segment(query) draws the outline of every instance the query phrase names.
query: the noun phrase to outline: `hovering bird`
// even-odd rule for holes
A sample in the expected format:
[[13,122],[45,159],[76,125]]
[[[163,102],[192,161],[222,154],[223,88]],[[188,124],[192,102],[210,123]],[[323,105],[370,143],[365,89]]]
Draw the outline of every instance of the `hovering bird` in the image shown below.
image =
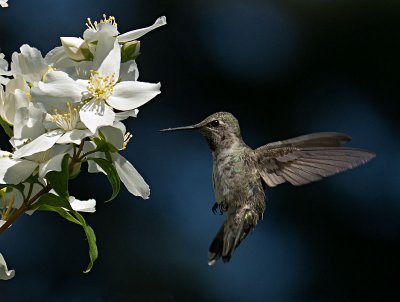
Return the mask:
[[210,246],[208,256],[208,264],[213,265],[220,257],[225,262],[229,261],[234,251],[250,231],[254,229],[263,216],[266,206],[265,187],[274,187],[282,183],[287,182],[297,186],[316,181],[328,176],[353,168],[367,162],[376,155],[367,150],[345,147],[341,146],[352,138],[345,134],[332,132],[315,133],[277,142],[270,143],[253,150],[242,139],[238,120],[229,112],[219,112],[211,115],[199,123],[189,126],[164,129],[159,131],[197,130],[204,136],[211,150],[213,159],[213,185],[216,201],[212,209],[214,213],[218,210],[226,215],[226,219]]

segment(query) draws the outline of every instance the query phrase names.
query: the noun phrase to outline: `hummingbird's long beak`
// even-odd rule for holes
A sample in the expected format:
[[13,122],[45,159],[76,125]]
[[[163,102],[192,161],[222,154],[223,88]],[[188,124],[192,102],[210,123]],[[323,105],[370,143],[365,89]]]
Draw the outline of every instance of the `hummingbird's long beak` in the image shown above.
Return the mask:
[[160,132],[174,131],[187,130],[193,130],[197,129],[196,125],[192,125],[190,126],[178,127],[174,128],[170,128],[158,130]]

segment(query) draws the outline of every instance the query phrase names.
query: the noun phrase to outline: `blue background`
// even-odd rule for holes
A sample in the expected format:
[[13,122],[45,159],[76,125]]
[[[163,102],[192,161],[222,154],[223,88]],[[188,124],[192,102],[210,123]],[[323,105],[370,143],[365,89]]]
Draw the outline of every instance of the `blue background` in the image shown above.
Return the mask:
[[[0,237],[0,248],[10,268],[17,269],[14,280],[0,283],[0,301],[188,301],[386,301],[399,296],[400,268],[400,158],[398,85],[400,78],[400,43],[399,29],[400,5],[399,1],[343,0],[274,0],[99,1],[9,0],[9,8],[0,10],[0,46],[7,59],[25,43],[38,48],[44,54],[59,44],[59,36],[80,36],[84,32],[86,16],[98,21],[104,13],[116,16],[120,33],[152,24],[158,16],[166,15],[168,24],[141,38],[142,54],[138,59],[141,81],[162,82],[162,94],[141,108],[138,118],[130,120],[127,125],[134,136],[125,154],[151,186],[151,198],[147,201],[132,197],[124,190],[113,203],[103,204],[111,191],[105,176],[84,174],[71,184],[71,190],[81,199],[95,196],[99,200],[96,214],[85,216],[96,232],[100,255],[89,275],[81,273],[88,263],[87,246],[82,230],[52,213],[35,213],[32,217],[24,216]],[[194,123],[219,110],[230,111],[240,120],[244,139],[252,148],[277,140],[318,131],[341,131],[353,136],[352,146],[367,148],[376,152],[378,156],[367,165],[304,187],[295,187],[285,184],[267,191],[268,199],[264,220],[235,253],[230,263],[207,267],[207,249],[224,218],[212,213],[211,156],[206,144],[198,133],[157,133],[157,129]],[[3,134],[1,148],[8,148]]]

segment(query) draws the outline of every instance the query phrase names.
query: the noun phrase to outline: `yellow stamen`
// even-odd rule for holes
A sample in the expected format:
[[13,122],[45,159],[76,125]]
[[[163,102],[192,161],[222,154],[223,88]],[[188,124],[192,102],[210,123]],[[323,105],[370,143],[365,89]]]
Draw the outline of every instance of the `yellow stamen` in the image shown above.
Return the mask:
[[96,100],[101,100],[105,101],[106,100],[112,95],[115,81],[115,76],[114,72],[111,76],[104,76],[100,75],[98,71],[95,71],[91,70],[91,75],[89,79],[89,82],[86,88]]
[[125,150],[129,142],[133,136],[130,132],[127,132],[124,136],[124,141],[122,149],[124,150],[124,148]]
[[111,16],[107,17],[104,13],[103,15],[103,19],[102,19],[98,22],[96,21],[92,22],[90,18],[87,18],[87,20],[86,25],[88,29],[90,29],[94,31],[98,31],[98,27],[99,23],[108,23],[117,28],[117,24],[114,16]]
[[32,97],[30,93],[31,92],[26,92],[26,94],[25,94],[29,102],[33,101],[32,100]]
[[79,114],[80,106],[78,105],[74,105],[68,102],[66,105],[67,105],[68,111],[58,110],[60,109],[54,109],[51,118],[52,121],[56,123],[58,127],[66,131],[69,131],[75,129],[77,124],[79,120]]

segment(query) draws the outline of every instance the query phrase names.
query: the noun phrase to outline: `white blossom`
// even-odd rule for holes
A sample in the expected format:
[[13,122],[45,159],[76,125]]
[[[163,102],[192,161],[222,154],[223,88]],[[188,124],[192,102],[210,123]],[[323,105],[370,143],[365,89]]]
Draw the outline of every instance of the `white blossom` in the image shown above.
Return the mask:
[[[153,25],[120,34],[114,17],[105,17],[99,22],[93,22],[89,19],[82,37],[60,37],[61,45],[51,50],[43,57],[39,50],[27,44],[21,45],[19,52],[12,53],[11,64],[6,60],[4,54],[0,53],[0,123],[9,137],[10,151],[0,150],[0,228],[10,224],[23,213],[30,214],[39,209],[55,211],[68,220],[83,226],[89,243],[90,257],[89,272],[97,256],[96,240],[93,231],[77,212],[95,213],[96,209],[96,199],[79,200],[68,192],[68,182],[79,175],[83,163],[87,162],[89,173],[110,173],[109,178],[114,190],[116,181],[121,180],[129,192],[144,199],[149,198],[150,190],[148,184],[134,167],[120,152],[126,149],[132,135],[128,132],[124,123],[126,119],[137,116],[138,109],[160,93],[160,83],[138,82],[139,72],[135,59],[139,55],[140,43],[137,39],[156,28],[166,24],[165,16],[158,18]],[[5,280],[14,278],[15,270],[9,270],[2,255],[0,253],[0,279]],[[0,0],[1,7],[8,7],[7,0]],[[105,170],[99,166],[94,158],[103,159],[97,161]],[[68,199],[70,206],[64,202]],[[62,173],[48,173],[53,171]]]
[[[0,252],[0,280],[8,280],[14,277],[15,275],[15,271],[13,270],[8,270],[8,268],[4,258],[2,254]],[[0,226],[3,224],[1,220],[0,221]]]
[[7,4],[8,0],[0,0],[0,6],[3,7],[8,7],[8,2]]

